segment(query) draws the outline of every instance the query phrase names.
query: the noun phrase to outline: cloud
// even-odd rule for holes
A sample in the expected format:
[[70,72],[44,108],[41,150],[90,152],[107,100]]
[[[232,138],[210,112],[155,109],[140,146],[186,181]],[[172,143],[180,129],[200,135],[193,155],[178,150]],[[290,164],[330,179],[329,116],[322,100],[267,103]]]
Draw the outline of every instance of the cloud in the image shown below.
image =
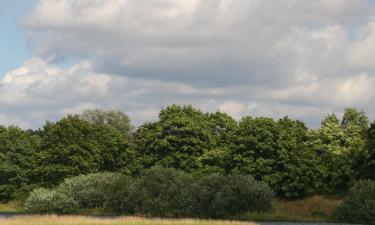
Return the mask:
[[14,121],[29,121],[28,126],[39,126],[45,118],[56,119],[68,112],[77,112],[86,107],[99,107],[120,109],[128,112],[136,124],[155,119],[160,108],[172,103],[191,104],[209,111],[223,110],[238,118],[246,114],[280,117],[286,114],[305,120],[312,126],[318,125],[323,114],[333,111],[340,112],[347,106],[355,106],[368,111],[371,116],[375,114],[375,107],[370,103],[374,101],[375,70],[372,53],[375,49],[375,25],[372,16],[375,7],[365,0],[321,0],[313,1],[291,0],[279,1],[263,0],[91,0],[39,0],[30,14],[21,23],[28,41],[33,58],[24,63],[21,67],[6,74],[0,82],[0,104],[4,105],[3,120],[11,120],[10,115],[14,115]]

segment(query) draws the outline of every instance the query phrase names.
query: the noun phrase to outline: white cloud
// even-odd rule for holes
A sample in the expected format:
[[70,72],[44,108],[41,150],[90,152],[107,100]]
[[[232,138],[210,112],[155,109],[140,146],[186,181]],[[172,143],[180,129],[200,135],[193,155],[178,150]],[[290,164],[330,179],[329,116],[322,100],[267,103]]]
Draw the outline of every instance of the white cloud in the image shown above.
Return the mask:
[[[375,50],[375,24],[371,17],[375,7],[365,0],[320,0],[314,1],[292,0],[278,1],[266,0],[105,0],[39,0],[31,13],[22,23],[33,57],[19,68],[6,74],[0,82],[0,103],[3,107],[1,120],[28,121],[29,126],[38,126],[46,119],[56,119],[69,111],[76,112],[86,107],[99,107],[126,110],[137,124],[155,118],[160,108],[172,103],[192,104],[208,111],[222,110],[231,114],[236,118],[248,114],[280,117],[286,113],[307,121],[312,125],[317,124],[324,113],[332,111],[342,111],[345,106],[352,105],[367,110],[370,115],[375,115],[374,96],[375,63],[371,53]],[[76,64],[62,68],[57,64],[73,58]]]
[[220,104],[219,109],[221,111],[227,113],[232,116],[236,119],[238,120],[244,115],[245,109],[245,105],[240,102],[234,101],[225,101],[224,103]]

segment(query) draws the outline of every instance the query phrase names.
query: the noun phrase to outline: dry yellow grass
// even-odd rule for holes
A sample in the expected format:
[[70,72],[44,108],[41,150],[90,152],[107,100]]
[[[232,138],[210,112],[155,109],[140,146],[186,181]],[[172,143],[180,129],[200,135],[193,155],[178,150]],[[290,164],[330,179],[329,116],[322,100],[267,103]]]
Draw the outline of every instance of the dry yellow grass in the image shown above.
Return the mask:
[[300,200],[292,201],[275,201],[274,206],[275,213],[285,215],[294,216],[298,216],[306,218],[310,217],[313,218],[315,217],[330,216],[335,207],[341,202],[341,200],[322,196],[313,196],[308,198]]
[[15,201],[10,201],[12,202],[4,203],[0,203],[0,212],[18,212],[20,210],[19,203]]
[[4,218],[0,219],[0,224],[3,225],[256,225],[256,223],[248,222],[231,221],[209,220],[178,219],[150,219],[138,217],[129,217],[107,218],[108,219],[79,216],[64,216],[49,215],[45,216],[23,216],[8,218]]

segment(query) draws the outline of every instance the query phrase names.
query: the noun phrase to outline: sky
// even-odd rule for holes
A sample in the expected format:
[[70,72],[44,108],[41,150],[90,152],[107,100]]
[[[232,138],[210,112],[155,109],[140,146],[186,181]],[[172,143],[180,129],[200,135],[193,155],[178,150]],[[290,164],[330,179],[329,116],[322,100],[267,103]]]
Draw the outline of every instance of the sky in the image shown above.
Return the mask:
[[228,113],[238,120],[244,116],[264,116],[278,118],[285,116],[305,121],[310,127],[317,127],[325,114],[334,112],[341,115],[345,107],[353,106],[366,111],[371,120],[375,120],[375,0],[280,0],[62,0],[0,0],[0,124],[20,126],[24,128],[37,128],[43,126],[46,120],[55,121],[70,113],[79,113],[86,109],[99,108],[125,111],[136,126],[156,119],[160,109],[171,104],[189,104],[209,112],[220,111]]

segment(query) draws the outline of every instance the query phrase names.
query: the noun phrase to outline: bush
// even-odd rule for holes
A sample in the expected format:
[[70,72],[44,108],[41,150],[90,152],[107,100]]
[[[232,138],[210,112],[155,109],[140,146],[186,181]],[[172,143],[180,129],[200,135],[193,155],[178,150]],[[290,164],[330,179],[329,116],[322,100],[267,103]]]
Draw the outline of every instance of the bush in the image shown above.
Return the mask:
[[134,181],[131,177],[123,175],[123,176],[115,181],[112,185],[108,187],[107,191],[109,194],[104,206],[107,211],[110,211],[118,213],[122,213],[131,214],[135,213],[135,207],[134,202],[131,201],[130,197],[130,193],[131,187]]
[[103,208],[109,193],[108,189],[116,182],[120,179],[122,175],[118,173],[110,173],[106,172],[104,173],[97,173],[86,175],[81,175],[76,177],[70,178],[65,179],[64,182],[59,185],[56,190],[59,193],[61,193],[73,198],[74,200],[78,202],[81,208]]
[[345,199],[335,210],[334,214],[337,219],[341,221],[360,223],[368,223],[375,224],[375,181],[361,181],[352,187],[348,195]]
[[141,175],[130,187],[130,189],[128,201],[134,203],[134,208],[135,212],[152,216],[180,216],[182,207],[180,199],[183,189],[192,183],[192,179],[190,176],[176,170],[156,167],[145,171]]
[[226,176],[226,182],[220,189],[216,194],[210,208],[213,215],[218,217],[223,216],[228,216],[237,214],[245,212],[256,212],[269,211],[272,207],[272,201],[273,195],[272,191],[269,186],[265,183],[256,181],[250,176]]
[[257,211],[266,211],[271,209],[271,205],[273,194],[268,185],[262,182],[255,181],[252,177],[248,176],[233,175],[225,176],[215,174],[207,176],[201,178],[184,191],[182,199],[185,205],[184,208],[184,212],[185,216],[202,217],[212,217],[214,218],[230,216],[244,212]]
[[24,206],[26,211],[34,213],[53,213],[64,214],[77,212],[78,208],[78,203],[74,199],[70,197],[65,194],[57,192],[54,190],[46,189],[42,188],[38,188],[33,190],[30,195],[26,200]]

